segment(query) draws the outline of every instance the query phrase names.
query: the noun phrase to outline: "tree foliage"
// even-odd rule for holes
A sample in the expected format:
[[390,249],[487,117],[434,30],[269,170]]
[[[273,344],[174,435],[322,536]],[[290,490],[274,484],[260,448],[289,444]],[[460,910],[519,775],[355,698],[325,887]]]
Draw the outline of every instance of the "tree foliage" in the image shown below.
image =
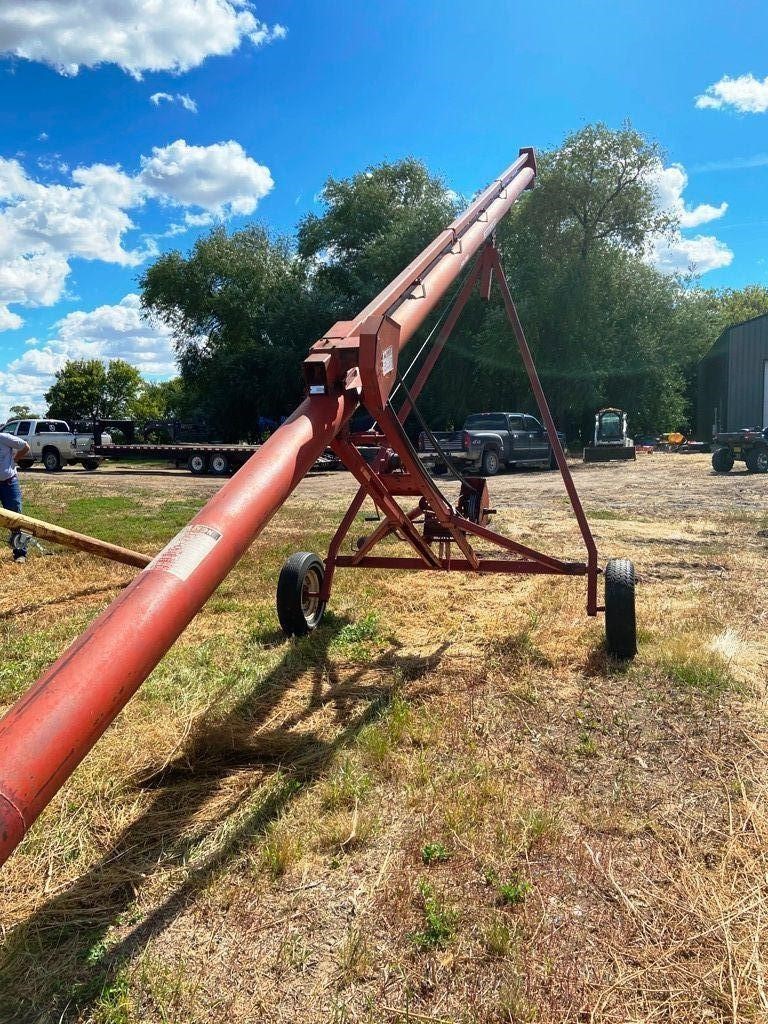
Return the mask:
[[159,258],[141,278],[143,308],[172,327],[188,403],[200,410],[225,440],[253,439],[259,415],[277,418],[297,404],[301,391],[300,363],[319,328],[305,261],[297,260],[287,241],[273,238],[261,227],[253,226],[231,234],[221,227],[197,241],[188,257],[175,250]]
[[143,383],[140,371],[124,360],[116,359],[106,364],[99,359],[69,361],[55,375],[55,382],[45,395],[49,416],[72,421],[80,419],[105,418],[124,418],[130,415],[131,405],[138,395]]
[[[661,274],[647,262],[652,242],[675,222],[661,206],[654,184],[663,160],[659,147],[627,125],[615,132],[598,123],[570,135],[555,151],[539,153],[537,186],[523,196],[497,230],[497,242],[540,373],[558,422],[570,436],[589,433],[595,409],[608,403],[626,408],[634,431],[678,429],[690,420],[695,365],[725,324],[768,309],[768,289],[713,293],[690,281]],[[173,328],[185,397],[228,438],[253,438],[259,416],[278,417],[291,411],[301,395],[300,363],[309,347],[337,319],[349,319],[406,266],[456,215],[456,200],[443,181],[415,159],[375,166],[347,179],[329,179],[321,195],[322,210],[300,221],[295,247],[255,226],[230,234],[220,227],[198,241],[187,256],[175,251],[159,258],[141,279],[143,307]],[[459,425],[467,413],[492,409],[536,410],[503,309],[496,294],[488,304],[472,298],[419,404],[434,427]],[[432,328],[440,312],[436,310],[419,337]]]

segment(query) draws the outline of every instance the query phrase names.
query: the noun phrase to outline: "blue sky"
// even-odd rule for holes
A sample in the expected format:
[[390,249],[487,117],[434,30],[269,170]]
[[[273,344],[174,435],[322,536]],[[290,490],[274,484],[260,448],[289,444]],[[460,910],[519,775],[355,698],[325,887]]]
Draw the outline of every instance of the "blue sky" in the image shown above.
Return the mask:
[[456,2],[272,0],[254,5],[228,0],[122,0],[30,0],[0,8],[0,416],[16,400],[39,405],[53,373],[69,356],[127,357],[149,374],[166,377],[173,369],[170,342],[163,328],[142,323],[135,297],[137,277],[155,252],[187,247],[215,220],[235,228],[253,219],[290,234],[329,175],[346,176],[372,163],[411,154],[423,159],[457,191],[469,195],[510,162],[520,146],[553,147],[569,132],[597,119],[616,127],[625,119],[661,143],[667,155],[658,175],[659,201],[676,210],[684,226],[679,237],[652,256],[663,269],[681,269],[694,260],[707,287],[768,283],[763,241],[768,217],[768,9],[759,3],[623,2],[542,3]]

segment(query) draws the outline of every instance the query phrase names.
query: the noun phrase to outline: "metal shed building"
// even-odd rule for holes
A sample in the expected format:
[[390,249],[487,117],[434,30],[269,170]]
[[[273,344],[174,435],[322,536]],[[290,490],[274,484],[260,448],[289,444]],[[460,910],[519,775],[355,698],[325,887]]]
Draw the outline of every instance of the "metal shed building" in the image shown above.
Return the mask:
[[738,430],[747,427],[768,426],[768,313],[726,328],[698,366],[697,435],[701,440],[711,440],[713,432]]

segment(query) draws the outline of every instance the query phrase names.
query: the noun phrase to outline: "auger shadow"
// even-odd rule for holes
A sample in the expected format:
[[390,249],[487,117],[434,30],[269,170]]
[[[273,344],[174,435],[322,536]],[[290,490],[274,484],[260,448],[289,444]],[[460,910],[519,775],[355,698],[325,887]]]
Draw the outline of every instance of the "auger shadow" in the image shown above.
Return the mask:
[[[328,662],[328,648],[347,620],[331,619],[308,638],[296,642],[263,680],[223,715],[216,707],[205,712],[173,760],[137,782],[140,787],[153,793],[152,802],[89,870],[7,935],[0,965],[0,1024],[66,1024],[94,1005],[124,963],[181,914],[213,877],[281,815],[300,792],[324,776],[336,756],[387,706],[397,685],[414,679],[438,663],[444,649],[422,660],[399,654],[400,646],[392,640],[379,657],[341,672]],[[194,862],[179,885],[117,944],[106,947],[107,931],[128,911],[144,878],[192,858]],[[258,767],[264,772],[258,784],[270,781],[264,800],[239,817],[254,793],[248,786],[224,805],[214,821],[195,826],[195,819],[233,773]],[[271,730],[268,722],[288,690],[309,671],[313,681],[306,705]],[[338,732],[329,740],[311,731],[292,732],[321,706],[332,703]],[[224,820],[237,820],[211,852],[195,859],[194,853]],[[380,669],[381,685],[360,681]]]

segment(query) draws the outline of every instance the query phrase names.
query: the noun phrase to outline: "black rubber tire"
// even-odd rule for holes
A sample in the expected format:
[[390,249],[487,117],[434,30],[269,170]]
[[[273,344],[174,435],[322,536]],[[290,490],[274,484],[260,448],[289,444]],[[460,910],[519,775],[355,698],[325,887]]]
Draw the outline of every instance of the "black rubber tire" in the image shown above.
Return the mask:
[[486,449],[483,454],[481,468],[481,472],[483,476],[495,476],[499,471],[501,465],[498,452],[494,449]]
[[225,455],[216,453],[210,458],[209,465],[210,471],[213,475],[220,476],[227,476],[230,468],[229,461]]
[[548,470],[554,470],[558,469],[558,466],[554,451],[551,449],[548,465]]
[[637,652],[635,598],[635,571],[633,563],[627,559],[613,559],[608,562],[605,572],[605,613],[606,647],[607,653],[614,658],[625,660],[633,658]]
[[45,470],[49,472],[58,472],[62,467],[61,457],[57,449],[51,448],[43,450],[42,459]]
[[276,596],[277,613],[281,628],[289,636],[305,636],[320,625],[326,606],[318,597],[312,598],[312,592],[317,595],[324,577],[324,565],[318,555],[310,552],[297,552],[286,561],[281,570],[278,581]]
[[194,454],[189,457],[187,464],[187,467],[192,475],[203,475],[207,473],[208,469],[208,460],[204,455],[198,454]]
[[435,463],[432,469],[433,476],[441,476],[447,474],[448,468],[445,463]]
[[87,471],[92,472],[98,470],[100,464],[100,460],[96,459],[85,459],[82,464]]
[[29,470],[33,465],[35,461],[25,459],[17,462],[17,469],[22,470]]
[[717,473],[727,473],[732,469],[735,461],[733,453],[730,448],[724,447],[715,449],[711,459],[713,470]]
[[745,460],[747,468],[750,473],[764,473],[768,472],[768,448],[761,446],[756,446],[748,451],[745,456]]

